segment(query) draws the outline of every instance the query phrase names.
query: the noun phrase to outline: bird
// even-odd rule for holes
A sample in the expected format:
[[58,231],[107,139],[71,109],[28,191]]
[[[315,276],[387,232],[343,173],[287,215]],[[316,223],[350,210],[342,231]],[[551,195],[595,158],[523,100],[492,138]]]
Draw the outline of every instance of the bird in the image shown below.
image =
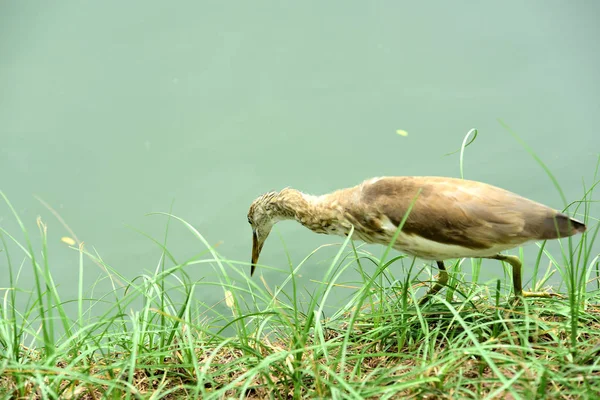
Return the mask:
[[372,177],[355,186],[319,196],[311,195],[289,187],[281,190],[268,192],[255,199],[249,208],[248,221],[252,229],[251,277],[254,272],[263,246],[274,224],[283,220],[295,220],[313,232],[346,237],[353,231],[351,240],[361,240],[367,243],[389,245],[400,225],[404,222],[392,247],[401,252],[424,260],[435,261],[439,270],[438,279],[421,300],[422,305],[447,284],[448,276],[444,263],[447,259],[474,258],[486,258],[506,262],[512,266],[513,292],[516,297],[549,296],[544,292],[523,292],[521,277],[521,260],[516,256],[501,253],[529,242],[562,238],[585,232],[586,224],[549,207],[506,190],[482,182],[448,177],[421,176]]

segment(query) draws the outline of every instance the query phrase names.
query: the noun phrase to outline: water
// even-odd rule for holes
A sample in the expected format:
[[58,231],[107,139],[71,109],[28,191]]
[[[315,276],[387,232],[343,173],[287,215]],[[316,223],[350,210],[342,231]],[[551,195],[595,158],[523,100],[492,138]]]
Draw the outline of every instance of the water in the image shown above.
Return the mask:
[[[469,128],[478,127],[480,134],[465,156],[465,177],[494,184],[560,209],[562,200],[544,172],[513,137],[496,121],[500,118],[514,128],[553,171],[570,201],[580,199],[583,178],[589,186],[600,150],[600,51],[599,2],[510,1],[496,4],[459,1],[437,6],[407,2],[262,3],[178,2],[176,6],[161,2],[108,2],[4,3],[0,6],[0,184],[35,237],[37,215],[48,224],[50,264],[63,300],[76,297],[78,254],[59,240],[68,233],[34,195],[53,205],[90,250],[96,249],[105,261],[130,278],[155,268],[161,251],[129,225],[162,239],[166,218],[145,213],[170,210],[196,227],[228,259],[250,261],[251,232],[245,217],[251,200],[265,191],[291,186],[316,195],[355,184],[368,177],[384,175],[459,175],[458,155],[444,156],[457,149]],[[286,256],[278,236],[284,239],[294,264],[318,246],[340,240],[316,235],[289,221],[279,225],[260,256],[263,263],[286,268]],[[181,261],[204,249],[181,225],[174,225],[169,234],[169,248]],[[0,225],[20,238],[18,228],[6,205],[0,205]],[[322,263],[303,270],[302,286],[322,277]],[[483,281],[502,275],[501,267],[494,261],[484,264]],[[196,296],[210,304],[222,300],[222,290],[204,290]],[[216,275],[211,268],[186,268],[193,280]],[[86,261],[86,286],[102,275],[95,265]],[[282,283],[284,275],[263,271],[270,286]],[[19,280],[24,288],[31,282],[31,268],[26,264]],[[535,246],[529,246],[528,261],[535,257]],[[409,132],[406,138],[395,133],[398,128]],[[11,251],[17,266],[22,257]],[[9,286],[3,273],[0,287]],[[2,254],[0,268],[7,267]]]

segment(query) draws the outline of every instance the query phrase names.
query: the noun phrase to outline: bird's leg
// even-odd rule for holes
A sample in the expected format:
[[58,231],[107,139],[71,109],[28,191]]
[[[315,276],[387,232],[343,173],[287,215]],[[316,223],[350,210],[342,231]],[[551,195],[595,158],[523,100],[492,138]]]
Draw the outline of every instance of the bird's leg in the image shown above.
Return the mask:
[[512,268],[513,289],[516,297],[540,297],[544,298],[557,297],[562,297],[558,294],[546,292],[531,292],[523,291],[522,288],[521,270],[522,264],[520,260],[517,256],[509,255],[498,254],[490,258],[498,260],[509,263]]
[[445,286],[446,286],[448,279],[448,274],[445,268],[443,261],[436,261],[439,270],[439,274],[438,278],[436,282],[424,296],[419,303],[421,306],[428,302],[430,298]]
[[521,274],[521,270],[522,264],[520,260],[517,256],[498,254],[491,258],[509,263],[512,267],[513,290],[516,297],[523,296],[522,283]]

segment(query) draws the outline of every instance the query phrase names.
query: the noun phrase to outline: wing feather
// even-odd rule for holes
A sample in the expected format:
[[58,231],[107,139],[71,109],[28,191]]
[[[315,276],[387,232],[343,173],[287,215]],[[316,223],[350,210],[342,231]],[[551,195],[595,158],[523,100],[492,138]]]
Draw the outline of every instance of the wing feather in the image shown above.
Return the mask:
[[536,238],[536,233],[530,228],[544,224],[550,214],[557,215],[556,211],[540,204],[499,188],[479,182],[458,179],[431,177],[387,177],[372,182],[368,181],[363,183],[361,201],[368,208],[376,210],[387,217],[395,226],[399,225],[414,198],[419,195],[403,228],[404,233],[420,236],[439,243],[458,245],[473,249],[486,249],[496,245],[517,245]]

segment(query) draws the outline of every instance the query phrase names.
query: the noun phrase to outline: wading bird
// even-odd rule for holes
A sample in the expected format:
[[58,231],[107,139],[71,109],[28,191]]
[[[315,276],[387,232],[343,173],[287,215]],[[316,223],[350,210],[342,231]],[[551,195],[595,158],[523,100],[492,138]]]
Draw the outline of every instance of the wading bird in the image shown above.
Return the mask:
[[355,187],[343,189],[322,196],[313,196],[290,188],[264,194],[256,199],[250,206],[248,217],[253,233],[251,268],[252,276],[264,243],[274,224],[282,220],[294,219],[312,231],[319,233],[346,236],[354,226],[353,238],[369,243],[389,245],[406,213],[407,217],[393,248],[421,259],[436,261],[439,271],[438,280],[422,299],[423,303],[447,284],[448,276],[443,261],[447,259],[472,257],[495,259],[509,263],[512,267],[514,292],[516,296],[549,296],[545,293],[523,292],[521,278],[521,262],[518,257],[499,253],[531,241],[553,239],[571,236],[587,229],[583,223],[546,206],[497,187],[480,182],[444,177],[381,177],[367,180]]

